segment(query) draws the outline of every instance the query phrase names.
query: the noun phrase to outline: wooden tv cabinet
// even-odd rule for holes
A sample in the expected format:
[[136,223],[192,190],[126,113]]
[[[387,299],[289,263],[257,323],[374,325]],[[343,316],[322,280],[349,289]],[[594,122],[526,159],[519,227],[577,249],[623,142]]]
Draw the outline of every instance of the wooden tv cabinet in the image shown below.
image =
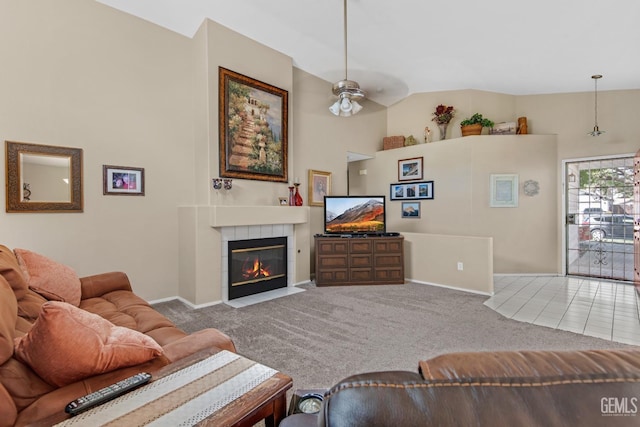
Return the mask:
[[315,282],[317,286],[346,285],[404,284],[404,258],[403,244],[404,238],[400,236],[369,236],[363,237],[357,236],[349,237],[320,235],[315,237]]

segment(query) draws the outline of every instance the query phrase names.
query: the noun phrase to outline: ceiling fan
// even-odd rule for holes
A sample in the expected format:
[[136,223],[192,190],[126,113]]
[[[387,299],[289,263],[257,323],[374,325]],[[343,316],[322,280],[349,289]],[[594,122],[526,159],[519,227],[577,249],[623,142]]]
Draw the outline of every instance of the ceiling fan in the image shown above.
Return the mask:
[[345,78],[333,84],[332,93],[339,98],[335,103],[330,106],[329,110],[336,116],[348,117],[356,114],[364,108],[356,101],[365,99],[365,92],[361,90],[358,83],[348,79],[347,52],[347,0],[343,0],[344,4],[344,52],[345,74]]

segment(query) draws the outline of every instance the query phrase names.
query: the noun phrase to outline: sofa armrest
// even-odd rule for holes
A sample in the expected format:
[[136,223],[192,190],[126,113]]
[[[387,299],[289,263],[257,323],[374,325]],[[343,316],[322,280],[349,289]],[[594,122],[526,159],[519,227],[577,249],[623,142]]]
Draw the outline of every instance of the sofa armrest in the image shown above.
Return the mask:
[[118,290],[133,291],[129,280],[126,274],[122,272],[109,272],[80,278],[82,291],[81,298],[84,299],[99,297],[109,292]]
[[309,414],[299,413],[290,415],[284,418],[279,425],[279,427],[318,427],[318,414]]
[[547,378],[573,376],[578,377],[613,376],[640,372],[640,350],[631,349],[625,350],[542,351],[508,351],[486,352],[469,352],[445,354],[426,361],[419,361],[419,371],[425,380],[455,380],[473,378],[495,379],[506,378]]

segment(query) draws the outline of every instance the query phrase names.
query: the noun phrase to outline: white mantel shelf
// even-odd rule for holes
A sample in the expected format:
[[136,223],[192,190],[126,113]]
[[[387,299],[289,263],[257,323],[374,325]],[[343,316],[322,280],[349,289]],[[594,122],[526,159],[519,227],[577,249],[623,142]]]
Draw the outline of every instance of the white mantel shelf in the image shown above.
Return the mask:
[[301,224],[309,222],[310,210],[309,206],[209,206],[210,212],[209,214],[211,227],[225,227],[274,224]]

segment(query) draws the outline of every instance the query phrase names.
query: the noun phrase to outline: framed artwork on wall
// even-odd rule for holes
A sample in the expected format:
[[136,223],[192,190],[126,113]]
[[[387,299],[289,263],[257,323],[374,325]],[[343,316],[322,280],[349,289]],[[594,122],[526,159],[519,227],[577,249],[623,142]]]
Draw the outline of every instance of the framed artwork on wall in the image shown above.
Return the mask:
[[401,214],[402,218],[420,218],[421,213],[420,212],[420,202],[402,202],[402,207]]
[[410,200],[433,199],[434,197],[433,181],[420,181],[422,182],[400,183],[390,184],[390,200]]
[[309,170],[308,185],[308,202],[310,206],[324,206],[324,195],[331,195],[331,173],[317,170]]
[[221,177],[281,182],[287,182],[288,152],[288,95],[287,91],[219,66],[219,164]]
[[518,174],[491,174],[490,179],[490,207],[518,207]]
[[144,168],[127,167],[121,166],[103,165],[103,195],[124,195],[145,196]]
[[423,156],[414,158],[398,160],[398,181],[410,181],[419,180],[423,179]]

